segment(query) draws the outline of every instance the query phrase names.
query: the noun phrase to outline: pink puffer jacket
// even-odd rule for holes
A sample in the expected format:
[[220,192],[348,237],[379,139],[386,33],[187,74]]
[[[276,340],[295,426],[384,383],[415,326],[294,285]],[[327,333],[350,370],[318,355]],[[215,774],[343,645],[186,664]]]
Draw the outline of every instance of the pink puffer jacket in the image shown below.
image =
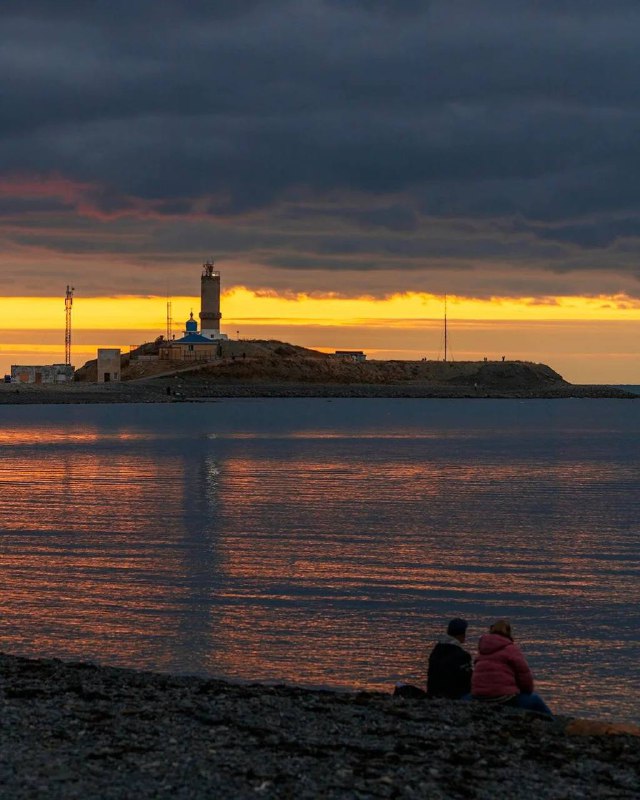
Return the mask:
[[471,692],[473,696],[484,697],[500,697],[533,692],[533,676],[523,655],[518,647],[509,639],[498,634],[489,633],[481,636],[479,641],[478,654],[475,659],[472,680]]

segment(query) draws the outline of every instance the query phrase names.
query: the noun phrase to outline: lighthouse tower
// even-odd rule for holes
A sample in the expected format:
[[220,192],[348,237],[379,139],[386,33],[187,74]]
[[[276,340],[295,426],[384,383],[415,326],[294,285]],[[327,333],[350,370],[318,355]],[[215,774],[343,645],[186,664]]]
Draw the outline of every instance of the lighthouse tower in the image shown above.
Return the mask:
[[219,340],[229,338],[224,334],[220,334],[220,321],[221,317],[220,308],[220,273],[214,270],[214,264],[212,260],[203,264],[201,279],[201,310],[199,314],[201,322],[201,335],[209,339]]

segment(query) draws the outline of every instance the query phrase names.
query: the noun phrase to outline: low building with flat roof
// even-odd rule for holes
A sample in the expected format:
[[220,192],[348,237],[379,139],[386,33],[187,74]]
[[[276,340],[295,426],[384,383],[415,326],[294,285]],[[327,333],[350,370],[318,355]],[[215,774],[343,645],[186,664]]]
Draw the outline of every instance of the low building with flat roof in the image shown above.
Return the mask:
[[51,365],[11,365],[11,383],[36,384],[45,384],[62,383],[73,380],[74,372],[74,367],[67,364],[55,364]]
[[362,362],[366,360],[366,355],[363,351],[359,350],[335,350],[335,356],[354,361],[358,362]]

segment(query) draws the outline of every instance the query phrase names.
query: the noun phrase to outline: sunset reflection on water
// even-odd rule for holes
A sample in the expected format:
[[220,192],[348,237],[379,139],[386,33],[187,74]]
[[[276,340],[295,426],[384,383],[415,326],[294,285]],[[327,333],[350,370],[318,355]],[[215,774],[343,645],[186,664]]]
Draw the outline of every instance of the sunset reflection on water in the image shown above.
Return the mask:
[[426,652],[448,617],[461,614],[470,620],[470,647],[495,617],[509,616],[546,698],[564,711],[637,720],[634,695],[638,677],[640,465],[629,434],[637,430],[635,406],[618,418],[599,415],[608,403],[515,405],[501,401],[461,405],[453,401],[305,401],[152,407],[48,409],[43,420],[32,408],[4,409],[0,431],[0,496],[3,593],[0,600],[1,647],[7,652],[88,659],[111,664],[323,686],[391,689],[396,680],[424,681]]

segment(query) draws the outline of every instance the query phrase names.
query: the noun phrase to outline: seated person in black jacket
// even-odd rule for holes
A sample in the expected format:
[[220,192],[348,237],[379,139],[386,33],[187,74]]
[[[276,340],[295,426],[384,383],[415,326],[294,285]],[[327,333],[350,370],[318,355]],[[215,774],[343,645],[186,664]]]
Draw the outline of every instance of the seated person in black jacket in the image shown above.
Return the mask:
[[427,684],[427,695],[432,698],[439,697],[457,699],[470,692],[472,669],[472,657],[462,646],[465,640],[468,624],[464,619],[454,618],[448,624],[447,635],[439,638],[429,657]]

